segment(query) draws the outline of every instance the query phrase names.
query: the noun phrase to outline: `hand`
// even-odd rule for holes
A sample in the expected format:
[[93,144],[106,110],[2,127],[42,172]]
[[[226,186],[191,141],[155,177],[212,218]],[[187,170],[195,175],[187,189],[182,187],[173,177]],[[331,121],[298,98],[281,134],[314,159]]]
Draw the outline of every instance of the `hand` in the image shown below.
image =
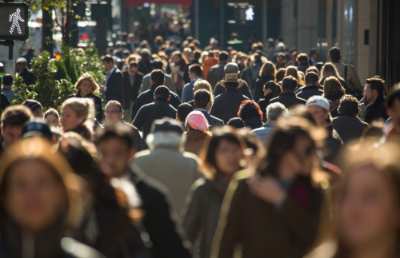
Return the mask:
[[286,194],[279,184],[277,180],[270,176],[265,177],[261,177],[258,175],[253,175],[247,179],[247,183],[249,187],[250,192],[254,195],[265,201],[274,205],[278,205],[282,203],[286,198]]
[[99,91],[100,89],[100,92],[104,92],[105,88],[105,86],[103,85],[98,86],[100,87]]

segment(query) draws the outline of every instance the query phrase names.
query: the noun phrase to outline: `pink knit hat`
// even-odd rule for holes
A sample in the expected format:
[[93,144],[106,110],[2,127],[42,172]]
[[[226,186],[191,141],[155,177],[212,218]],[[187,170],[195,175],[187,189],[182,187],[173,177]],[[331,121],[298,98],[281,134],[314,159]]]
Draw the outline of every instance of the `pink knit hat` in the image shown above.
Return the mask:
[[201,111],[193,111],[187,116],[186,123],[190,125],[189,126],[195,130],[204,131],[206,131],[209,127],[208,121],[207,120]]

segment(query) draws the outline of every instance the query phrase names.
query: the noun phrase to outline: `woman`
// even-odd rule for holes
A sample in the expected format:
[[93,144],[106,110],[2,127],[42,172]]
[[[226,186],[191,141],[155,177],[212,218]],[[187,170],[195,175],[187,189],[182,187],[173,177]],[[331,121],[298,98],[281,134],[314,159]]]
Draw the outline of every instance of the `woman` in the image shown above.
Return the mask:
[[96,251],[65,236],[77,229],[81,221],[83,211],[82,190],[79,179],[73,173],[68,164],[62,156],[56,152],[52,151],[52,146],[45,140],[38,137],[32,137],[16,143],[1,156],[0,175],[0,191],[2,198],[0,205],[0,212],[1,216],[0,223],[1,232],[0,249],[0,257],[8,258],[23,257],[41,257],[45,258],[78,257],[85,253],[86,257],[104,257]]
[[[195,94],[195,92],[201,89],[204,89],[210,92],[211,96],[210,103],[212,107],[214,99],[213,95],[212,88],[208,81],[204,80],[197,80],[194,85],[194,86],[193,90]],[[193,108],[195,108],[194,104],[194,100],[192,100],[187,103],[193,106]]]
[[174,84],[177,93],[180,98],[181,98],[182,91],[184,86],[184,80],[183,80],[185,68],[187,64],[180,51],[176,51],[172,53],[171,71]]
[[44,119],[49,126],[52,127],[57,128],[59,125],[59,113],[54,109],[50,109],[46,111],[44,115]]
[[321,78],[319,83],[320,85],[324,85],[324,81],[327,80],[325,79],[332,76],[338,79],[339,80],[342,87],[346,88],[346,84],[344,79],[340,77],[340,76],[336,68],[332,63],[328,62],[322,67],[322,69],[320,73],[320,78]]
[[332,118],[336,117],[339,115],[338,110],[337,110],[340,104],[341,99],[343,98],[345,94],[345,90],[342,86],[340,82],[336,77],[330,76],[331,77],[327,77],[324,81],[324,92],[323,96],[330,101],[330,111]]
[[[314,128],[304,119],[292,117],[278,120],[276,130],[267,146],[267,152],[254,168],[236,173],[226,193],[213,243],[211,258],[233,258],[233,253],[241,248],[242,258],[267,257],[303,257],[311,247],[317,235],[323,199],[323,194],[316,181],[311,176],[315,162],[317,162],[316,145],[324,138],[323,130]],[[247,176],[252,173],[256,173],[251,178]]]
[[238,111],[237,115],[244,121],[246,128],[253,130],[259,128],[263,125],[262,121],[263,117],[263,113],[260,109],[260,107],[255,101],[251,100],[244,100],[241,104]]
[[264,86],[267,82],[276,80],[275,79],[276,70],[273,63],[269,61],[266,61],[262,66],[259,73],[259,78],[257,78],[255,88],[254,99],[257,103],[264,95]]
[[211,133],[207,131],[209,129],[209,125],[207,120],[201,111],[193,111],[186,117],[186,126],[187,132],[185,132],[186,136],[185,149],[186,152],[190,152],[194,154],[199,155],[199,154],[203,147],[205,142],[208,141],[211,136]]
[[210,257],[211,246],[225,192],[232,177],[235,172],[241,169],[240,161],[244,158],[244,153],[245,145],[241,138],[235,133],[234,129],[227,127],[221,127],[213,131],[213,135],[209,141],[204,147],[201,156],[203,163],[203,172],[207,175],[207,179],[199,179],[193,184],[191,192],[188,196],[184,216],[183,227],[190,242],[199,248],[199,257],[204,258]]
[[288,76],[292,76],[297,80],[298,84],[298,88],[300,88],[300,87],[305,85],[303,81],[302,81],[297,69],[295,66],[288,66],[286,69],[285,77]]
[[82,98],[68,98],[62,105],[62,112],[61,117],[62,131],[65,133],[71,131],[76,132],[87,140],[92,142],[93,134],[92,124],[93,110],[93,103],[90,99]]
[[275,77],[275,82],[280,83],[280,85],[285,76],[286,72],[286,68],[282,68],[278,69],[278,70]]
[[269,101],[273,98],[278,97],[278,96],[282,91],[280,86],[274,81],[268,81],[264,86],[264,99],[261,99],[258,103],[263,114],[263,121],[266,122],[266,109],[269,104]]
[[91,75],[87,73],[84,73],[78,80],[76,84],[75,85],[75,89],[78,93],[70,95],[68,98],[76,97],[77,98],[89,98],[93,100],[95,107],[95,117],[98,122],[101,123],[103,119],[103,114],[102,99],[98,96],[94,94],[99,91],[100,87],[99,86]]

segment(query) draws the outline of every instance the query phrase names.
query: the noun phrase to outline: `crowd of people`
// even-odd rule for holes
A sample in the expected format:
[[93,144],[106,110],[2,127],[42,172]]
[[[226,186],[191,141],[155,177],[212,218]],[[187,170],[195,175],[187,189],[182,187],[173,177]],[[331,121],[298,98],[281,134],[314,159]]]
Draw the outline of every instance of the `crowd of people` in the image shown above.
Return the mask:
[[[302,258],[399,257],[400,203],[400,166],[398,162],[400,143],[400,84],[389,87],[377,76],[369,79],[362,85],[353,66],[341,63],[341,51],[335,47],[329,50],[330,62],[318,62],[318,51],[314,50],[308,55],[295,50],[288,54],[283,42],[251,43],[247,53],[220,50],[216,38],[202,51],[198,40],[189,37],[183,42],[165,41],[160,37],[154,40],[158,48],[150,48],[148,41],[136,42],[133,35],[101,58],[106,74],[105,82],[98,82],[88,73],[83,74],[75,84],[76,94],[71,95],[61,106],[45,110],[38,101],[29,99],[18,105],[12,105],[12,93],[13,75],[3,76],[0,157],[0,190],[2,197],[0,212],[0,257],[37,257],[178,258],[287,257]],[[26,59],[21,64],[28,71]]]

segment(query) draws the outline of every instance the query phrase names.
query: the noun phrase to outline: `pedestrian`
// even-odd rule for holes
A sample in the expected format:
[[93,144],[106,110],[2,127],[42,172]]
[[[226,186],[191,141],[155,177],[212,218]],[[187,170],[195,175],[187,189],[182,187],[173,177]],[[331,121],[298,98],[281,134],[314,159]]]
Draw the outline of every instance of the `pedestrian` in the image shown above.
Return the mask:
[[359,109],[359,105],[357,99],[351,95],[345,95],[341,100],[338,110],[340,115],[333,119],[333,128],[337,131],[343,142],[343,144],[347,144],[360,139],[362,133],[365,128],[369,127],[367,123],[361,120],[358,116]]
[[186,139],[184,148],[186,152],[192,153],[198,156],[202,150],[205,144],[211,137],[211,133],[208,131],[210,127],[207,120],[201,111],[193,111],[186,117],[186,129],[185,136],[186,134]]
[[198,64],[201,65],[200,61],[201,53],[199,50],[194,50],[193,53],[193,60],[190,61],[187,65],[185,69],[184,75],[184,79],[185,83],[189,83],[191,81],[189,77],[189,67],[194,64]]
[[281,52],[277,54],[276,63],[275,65],[276,69],[285,68],[286,60],[287,62],[286,58],[286,55],[283,53]]
[[118,69],[114,63],[114,59],[111,56],[107,55],[103,58],[102,63],[107,73],[106,81],[104,86],[100,87],[101,88],[100,90],[104,92],[104,95],[107,102],[111,100],[115,100],[121,102],[119,103],[123,104],[124,97],[123,86],[123,75],[120,69]]
[[388,99],[387,104],[388,114],[391,117],[387,120],[386,125],[386,129],[387,141],[390,142],[400,143],[400,84],[396,84],[391,88],[391,93]]
[[293,50],[290,55],[291,59],[291,60],[286,63],[285,66],[285,67],[292,66],[296,66],[297,68],[298,64],[297,57],[300,53],[298,51],[294,50]]
[[42,118],[35,118],[31,121],[27,121],[23,126],[21,139],[23,140],[32,137],[40,137],[47,140],[49,143],[54,144],[56,143],[56,138],[54,137],[50,128]]
[[365,98],[369,103],[365,111],[365,122],[370,123],[374,120],[381,118],[385,120],[388,118],[384,101],[384,96],[385,88],[384,81],[380,79],[376,78],[367,79],[365,87]]
[[244,100],[241,104],[238,111],[237,115],[244,121],[246,128],[253,130],[259,128],[263,125],[262,121],[263,117],[263,112],[261,111],[259,106],[255,101],[251,100]]
[[75,90],[78,92],[67,97],[69,98],[75,97],[78,98],[87,98],[92,99],[93,102],[95,106],[95,117],[98,122],[101,123],[103,119],[103,109],[102,100],[99,96],[95,95],[98,91],[100,88],[93,77],[89,74],[87,73],[83,73],[78,80],[75,85]]
[[262,66],[258,75],[259,75],[258,79],[256,81],[254,93],[254,101],[259,102],[261,98],[262,100],[262,96],[264,96],[264,86],[267,82],[276,80],[275,79],[276,70],[273,63],[269,61],[266,61]]
[[[193,91],[194,95],[198,90],[203,89],[207,90],[211,95],[212,96],[211,101],[211,106],[212,106],[214,99],[212,88],[208,81],[204,80],[197,80],[194,84]],[[188,102],[188,103],[194,107],[195,109],[194,103],[194,99]]]
[[177,93],[180,99],[182,97],[182,93],[184,85],[184,81],[183,79],[184,73],[187,63],[187,62],[180,51],[176,51],[171,54],[171,59],[172,57],[170,68],[171,66],[171,72],[174,85]]
[[250,65],[249,67],[248,65],[248,70],[251,78],[250,82],[250,86],[253,91],[256,84],[256,81],[259,77],[260,71],[262,67],[263,63],[262,59],[261,58],[261,53],[258,52],[252,55],[252,61]]
[[[252,99],[253,98],[251,93],[250,90],[249,86],[246,81],[242,80],[243,79],[238,79],[239,84],[242,85],[238,88],[238,92],[250,99]],[[225,76],[228,74],[238,74],[239,77],[239,69],[236,63],[229,62],[231,63],[226,64],[224,68],[225,72]],[[214,91],[214,96],[216,97],[225,92],[227,92],[226,91],[225,87],[220,83],[223,83],[223,79],[215,86]]]
[[309,67],[309,59],[307,54],[305,53],[300,53],[297,57],[298,66],[297,67],[298,70],[304,73],[306,73],[306,71]]
[[258,104],[263,112],[263,121],[266,122],[267,120],[265,111],[271,99],[278,97],[281,92],[282,94],[282,90],[280,86],[274,81],[270,81],[266,83],[265,83],[263,87],[264,91],[263,96],[264,94],[264,98],[259,100]]
[[31,111],[34,117],[37,118],[43,118],[43,107],[41,103],[35,100],[31,99],[27,99],[21,104],[24,106],[28,107]]
[[38,137],[33,137],[19,142],[6,151],[1,157],[0,176],[0,190],[4,200],[1,204],[1,219],[0,224],[2,231],[2,237],[0,241],[0,253],[2,257],[21,257],[25,256],[36,257],[79,257],[83,254],[87,257],[105,257],[93,249],[66,236],[79,228],[85,207],[82,198],[85,193],[77,176],[75,176],[65,159],[58,153],[53,151],[51,145],[45,140]]
[[329,100],[330,106],[330,112],[332,117],[334,118],[338,116],[339,115],[338,110],[338,108],[340,104],[341,99],[343,98],[345,94],[345,90],[338,79],[336,77],[330,76],[332,77],[327,77],[325,81],[324,82],[324,91],[323,96],[327,99]]
[[[150,90],[152,84],[151,81],[151,72],[143,77],[142,84],[140,88],[140,93],[142,93],[148,90]],[[176,90],[171,76],[167,74],[164,74],[164,79],[165,81],[161,84],[167,86],[170,90],[172,92],[176,93]],[[163,70],[163,62],[159,59],[154,59],[152,63],[152,66],[153,70]]]
[[207,77],[208,72],[213,66],[218,64],[219,61],[218,58],[216,58],[213,51],[211,50],[207,52],[206,51],[206,55],[204,58],[202,63],[203,69],[203,79],[206,79]]
[[277,102],[270,105],[266,108],[266,112],[267,122],[263,124],[261,128],[258,128],[251,131],[251,133],[255,134],[260,140],[263,144],[265,146],[269,141],[272,136],[272,135],[275,130],[276,123],[279,117],[286,115],[288,112],[287,108],[283,105],[282,104]]
[[21,57],[17,59],[16,63],[19,71],[18,76],[22,78],[24,84],[29,87],[29,89],[35,84],[37,79],[35,74],[26,66],[28,66],[27,61],[24,57]]
[[305,100],[308,100],[310,97],[315,96],[322,96],[325,92],[319,88],[318,75],[315,73],[310,71],[306,74],[305,78],[305,82],[306,86],[301,87],[297,93],[296,96]]
[[245,124],[243,120],[239,117],[235,117],[231,118],[227,123],[227,126],[237,129],[241,129],[245,128]]
[[146,48],[142,48],[140,51],[141,60],[139,61],[138,66],[138,72],[142,73],[140,74],[146,75],[152,72],[153,69],[152,66],[150,59],[150,51]]
[[[120,123],[121,124],[108,125],[98,131],[96,139],[96,145],[99,153],[98,160],[99,165],[103,172],[109,180],[113,178],[121,180],[126,180],[135,187],[142,203],[139,208],[143,210],[142,222],[151,245],[150,250],[153,257],[174,257],[191,258],[190,253],[186,247],[187,246],[184,237],[178,232],[181,232],[174,220],[170,209],[168,192],[166,188],[151,178],[145,175],[143,171],[132,163],[128,163],[133,160],[136,152],[134,139],[134,135],[129,127]],[[153,159],[151,163],[157,163]],[[132,194],[127,196],[131,198]]]
[[288,76],[283,79],[282,84],[282,90],[283,92],[279,94],[279,96],[274,98],[269,101],[269,105],[273,103],[278,102],[282,104],[288,109],[296,105],[305,105],[306,101],[303,99],[296,96],[294,92],[298,86],[298,81],[292,76]]
[[322,131],[312,127],[306,120],[297,118],[287,119],[278,121],[276,130],[267,147],[266,154],[252,168],[235,173],[226,192],[212,246],[211,257],[225,258],[232,257],[235,252],[244,258],[257,257],[284,257],[303,257],[309,250],[316,239],[324,205],[324,193],[320,183],[327,181],[318,181],[312,176],[315,172],[314,165],[318,158],[316,148],[324,136]]
[[62,106],[61,121],[62,126],[61,131],[65,133],[70,131],[75,132],[82,136],[84,138],[89,141],[93,141],[93,120],[94,112],[93,101],[89,99],[84,98],[70,98],[63,102]]
[[176,118],[176,120],[180,121],[185,128],[186,120],[187,116],[194,110],[193,106],[187,103],[182,103],[182,104],[178,106]]
[[232,118],[237,116],[237,112],[241,104],[244,100],[248,100],[249,98],[241,94],[238,89],[244,87],[244,81],[238,79],[238,73],[225,73],[225,80],[219,82],[219,86],[220,85],[225,88],[225,92],[215,98],[214,103],[211,109],[210,114],[222,120],[226,123]]
[[323,86],[325,79],[332,76],[339,80],[343,88],[347,89],[347,86],[345,80],[341,77],[340,76],[335,66],[331,63],[327,62],[328,63],[325,63],[321,70],[320,77],[321,78],[319,83]]
[[186,84],[183,89],[182,96],[182,101],[183,103],[187,103],[193,100],[194,89],[194,85],[197,80],[201,80],[202,78],[202,68],[200,64],[194,64],[189,67],[189,73],[190,83]]
[[298,86],[299,87],[305,86],[304,85],[304,83],[301,78],[299,74],[299,73],[298,69],[294,66],[288,66],[286,69],[285,77],[290,76],[291,76],[297,80]]
[[33,58],[34,58],[36,57],[35,52],[35,48],[33,47],[28,47],[27,52],[26,54],[21,57],[25,58],[27,61],[27,65],[29,69],[32,69],[31,63]]
[[131,115],[132,108],[139,94],[139,90],[142,83],[143,75],[144,74],[139,73],[138,70],[138,63],[136,62],[131,62],[129,65],[129,70],[123,73],[124,79],[124,115],[125,113],[124,120],[129,123],[131,123],[132,122]]
[[21,139],[23,127],[26,122],[30,121],[34,118],[30,109],[26,107],[21,105],[13,106],[8,108],[2,113],[1,120],[0,154],[9,148],[13,144]]
[[204,89],[200,89],[195,92],[194,97],[194,103],[195,109],[193,110],[201,112],[204,116],[206,118],[211,130],[213,127],[224,126],[224,121],[216,117],[209,114],[210,111],[213,104],[212,94],[211,92]]
[[319,51],[316,49],[312,49],[310,53],[310,55],[309,62],[310,66],[315,66],[317,63],[319,59]]
[[44,119],[49,126],[51,127],[58,128],[60,123],[60,116],[57,110],[51,108],[46,111],[44,115]]
[[161,119],[167,117],[174,119],[176,118],[177,110],[173,106],[169,104],[171,97],[169,89],[165,86],[158,86],[154,92],[154,102],[141,107],[139,111],[134,119],[132,123],[135,127],[143,132],[142,141],[142,150],[148,149],[146,142],[147,135],[150,133],[153,122],[157,119]]
[[227,127],[215,130],[213,135],[206,145],[202,155],[203,167],[203,171],[207,176],[206,178],[198,179],[193,185],[187,198],[184,213],[183,226],[188,237],[192,244],[196,246],[199,250],[199,258],[206,258],[210,257],[212,242],[217,225],[220,212],[224,196],[230,181],[234,173],[242,168],[240,162],[244,157],[245,145],[242,138],[238,136],[234,129]]
[[210,68],[207,74],[206,79],[210,84],[213,87],[211,88],[215,88],[215,87],[219,81],[223,79],[225,75],[225,71],[224,69],[229,60],[229,56],[227,52],[226,51],[222,51],[219,55],[219,63],[215,65]]
[[317,126],[325,129],[327,136],[325,140],[325,145],[323,151],[324,157],[326,161],[333,164],[337,164],[337,157],[339,153],[342,148],[343,143],[338,132],[334,128],[332,122],[332,118],[329,112],[330,108],[329,102],[326,98],[319,96],[313,96],[307,100],[307,104],[306,105],[309,112],[312,116]]
[[275,82],[279,83],[281,85],[282,82],[285,76],[286,72],[286,68],[279,68],[276,73],[275,78]]
[[13,81],[13,77],[9,74],[5,74],[2,79],[2,81],[3,83],[1,92],[5,95],[10,103],[11,103],[16,99],[18,99],[18,97],[12,89]]

